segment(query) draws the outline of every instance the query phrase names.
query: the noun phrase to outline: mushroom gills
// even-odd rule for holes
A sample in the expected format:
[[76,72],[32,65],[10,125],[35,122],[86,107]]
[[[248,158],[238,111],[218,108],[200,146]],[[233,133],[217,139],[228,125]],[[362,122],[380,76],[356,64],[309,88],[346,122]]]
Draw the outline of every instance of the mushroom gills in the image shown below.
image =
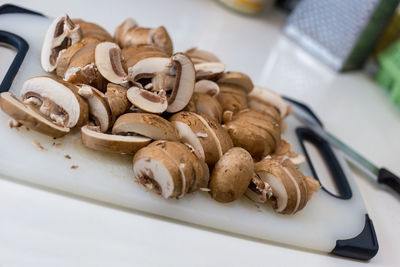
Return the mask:
[[73,44],[78,41],[82,38],[82,33],[79,25],[75,25],[67,15],[64,14],[54,19],[47,31],[44,39],[42,48],[41,53],[41,64],[44,70],[48,72],[51,72],[55,70],[58,60],[63,51]]
[[[74,85],[65,82],[57,78],[42,76],[44,77],[34,77],[25,81],[21,90],[21,94],[23,101],[27,101],[33,109],[39,110],[43,115],[58,124],[65,127],[72,128],[86,123],[88,116],[88,107],[86,103],[78,94],[78,88]],[[39,101],[26,100],[32,97],[39,99],[42,103],[40,107],[36,105]]]

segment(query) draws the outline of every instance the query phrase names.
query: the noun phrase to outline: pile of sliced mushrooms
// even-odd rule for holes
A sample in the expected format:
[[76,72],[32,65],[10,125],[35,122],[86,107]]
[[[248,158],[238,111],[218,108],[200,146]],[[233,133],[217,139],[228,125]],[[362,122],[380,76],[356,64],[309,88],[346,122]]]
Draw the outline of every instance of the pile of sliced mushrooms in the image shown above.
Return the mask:
[[304,175],[296,166],[305,160],[302,156],[291,151],[289,143],[281,139],[281,134],[285,127],[283,120],[290,112],[290,108],[277,93],[254,85],[249,77],[244,73],[225,70],[225,66],[213,53],[195,48],[182,52],[173,53],[173,44],[167,31],[163,26],[156,28],[140,27],[133,18],[125,20],[115,31],[114,38],[99,25],[79,19],[71,19],[65,14],[53,20],[46,34],[41,53],[41,65],[50,75],[30,78],[22,86],[20,100],[10,92],[2,93],[0,99],[0,108],[12,118],[10,126],[24,126],[46,135],[57,138],[67,135],[72,128],[80,127],[83,145],[93,150],[133,155],[133,175],[137,183],[165,198],[180,198],[197,190],[208,191],[212,198],[223,203],[235,201],[244,195],[258,203],[269,203],[277,213],[293,214],[301,210],[320,187],[317,181]]

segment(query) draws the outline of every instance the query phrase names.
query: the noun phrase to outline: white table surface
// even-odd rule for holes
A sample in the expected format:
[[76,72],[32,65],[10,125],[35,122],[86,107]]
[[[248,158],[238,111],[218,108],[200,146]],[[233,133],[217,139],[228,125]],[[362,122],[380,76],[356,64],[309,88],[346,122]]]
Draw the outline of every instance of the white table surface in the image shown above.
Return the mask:
[[[214,51],[230,70],[243,71],[250,75],[255,83],[275,90],[283,94],[308,103],[324,122],[327,129],[377,164],[385,166],[400,174],[400,111],[390,101],[386,92],[378,87],[362,71],[338,75],[304,52],[280,33],[285,18],[283,14],[275,12],[257,17],[245,17],[229,11],[212,1],[125,1],[116,0],[104,2],[70,0],[62,2],[56,1],[14,1],[14,3],[55,16],[65,11],[73,17],[81,17],[87,20],[97,22],[111,31],[126,17],[132,16],[142,25],[154,26],[165,25],[171,34],[177,51],[194,46]],[[142,214],[47,191],[5,179],[0,179],[0,266],[324,266],[365,266],[363,262],[286,247],[195,227]],[[369,262],[368,266],[400,266],[400,215],[399,210],[400,198],[377,187],[355,172],[356,179],[377,233],[380,249],[376,257]],[[10,56],[0,49],[0,78],[4,75]]]

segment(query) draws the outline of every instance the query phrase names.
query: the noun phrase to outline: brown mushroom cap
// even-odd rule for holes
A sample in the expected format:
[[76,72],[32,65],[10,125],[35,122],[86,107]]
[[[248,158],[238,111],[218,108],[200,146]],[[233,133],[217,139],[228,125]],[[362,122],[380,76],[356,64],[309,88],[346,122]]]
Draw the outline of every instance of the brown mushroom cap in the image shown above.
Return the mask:
[[127,97],[127,89],[124,87],[116,84],[110,83],[108,83],[105,95],[106,98],[112,113],[113,121],[119,116],[127,112],[131,106],[131,105]]
[[61,77],[64,77],[66,72],[70,65],[71,61],[75,60],[83,55],[85,51],[90,50],[95,48],[95,47],[99,42],[97,39],[93,38],[84,38],[81,40],[73,44],[64,51],[59,57],[56,68],[56,74]]
[[154,140],[164,140],[179,141],[179,135],[177,129],[168,121],[159,116],[154,114],[144,113],[127,113],[120,116],[116,121],[112,129],[112,134],[127,135],[130,133],[137,134],[148,137]]
[[88,38],[88,37],[97,39],[102,42],[103,41],[108,41],[112,42],[113,40],[110,34],[102,27],[97,24],[89,22],[87,22],[81,19],[73,19],[72,21],[76,24],[80,26],[82,33],[83,38]]
[[98,70],[95,64],[95,49],[97,45],[96,41],[85,46],[77,52],[74,55],[70,60],[67,68],[63,76],[62,76],[65,81],[72,83],[80,83],[92,85],[102,91],[106,84],[105,80]]
[[195,149],[202,159],[211,167],[213,166],[224,153],[232,147],[232,141],[226,131],[222,127],[222,126],[205,115],[200,115],[190,112],[180,112],[172,116],[170,120],[178,130],[182,142],[187,143]]
[[186,108],[189,111],[195,112],[201,114],[205,114],[211,118],[219,123],[221,123],[222,119],[222,108],[217,99],[207,94],[201,93],[194,93],[192,97],[191,101]]
[[228,110],[234,112],[234,113],[247,108],[248,107],[247,102],[247,94],[237,86],[236,85],[226,84],[220,84],[220,92],[217,96],[217,98],[221,105],[224,111]]
[[0,106],[3,111],[18,122],[33,130],[49,136],[58,138],[64,136],[69,133],[70,129],[66,127],[62,127],[55,124],[48,120],[38,113],[33,110],[29,108],[16,98],[12,93],[8,92],[4,92],[0,94]]
[[81,128],[82,143],[86,146],[90,148],[95,150],[102,151],[125,154],[134,154],[140,149],[148,145],[152,139],[141,136],[125,136],[119,135],[107,134],[100,132],[99,127],[86,125]]
[[182,143],[186,143],[193,147],[203,160],[210,166],[214,165],[218,161],[220,154],[216,143],[215,138],[213,138],[209,128],[203,123],[195,113],[189,112],[180,112],[175,114],[169,119],[179,131],[180,139]]
[[[38,76],[31,78],[24,82],[21,90],[21,94],[23,101],[28,101],[28,98],[32,97],[40,100],[41,104],[40,108],[38,108],[43,114],[53,120],[52,115],[61,116],[64,118],[62,122],[59,122],[60,125],[70,128],[77,126],[81,126],[87,123],[89,114],[88,111],[88,105],[84,99],[78,94],[78,88],[72,84],[55,77]],[[33,106],[31,107],[35,108],[37,107]]]
[[212,53],[207,51],[198,49],[195,47],[190,49],[189,49],[184,53],[189,56],[194,64],[206,62],[220,62],[219,58]]
[[276,121],[280,121],[281,120],[281,116],[279,111],[273,106],[259,99],[259,98],[252,95],[249,95],[248,98],[248,104],[249,108],[262,112],[270,116],[276,120]]
[[114,34],[114,39],[117,44],[121,47],[123,47],[123,39],[126,33],[131,29],[138,26],[137,22],[133,19],[132,18],[128,18],[122,22],[122,24],[117,27]]
[[213,198],[219,202],[226,203],[231,202],[241,197],[245,192],[253,176],[254,168],[253,160],[250,154],[242,148],[234,147],[227,151],[219,160],[216,164],[211,174],[210,182],[209,186],[211,190],[210,193]]
[[243,73],[239,72],[226,72],[218,79],[217,83],[220,84],[230,84],[235,85],[239,87],[247,93],[250,93],[253,89],[254,85],[251,80],[249,76]]
[[121,39],[121,43],[123,48],[133,45],[147,44],[151,44],[155,46],[164,52],[169,56],[172,55],[173,47],[171,39],[165,27],[161,26],[155,29],[140,27],[131,27],[124,35]]
[[284,101],[280,95],[273,91],[268,89],[257,86],[255,86],[253,90],[249,95],[255,97],[264,102],[267,104],[271,105],[278,109],[282,118],[283,118],[290,114],[290,106]]
[[281,137],[280,139],[281,130],[280,132],[280,127],[281,127],[279,122],[268,116],[266,116],[262,113],[250,109],[246,109],[239,112],[235,115],[234,116],[233,120],[242,120],[258,127],[267,131],[273,138],[275,142],[274,143],[274,147],[276,147],[280,145]]

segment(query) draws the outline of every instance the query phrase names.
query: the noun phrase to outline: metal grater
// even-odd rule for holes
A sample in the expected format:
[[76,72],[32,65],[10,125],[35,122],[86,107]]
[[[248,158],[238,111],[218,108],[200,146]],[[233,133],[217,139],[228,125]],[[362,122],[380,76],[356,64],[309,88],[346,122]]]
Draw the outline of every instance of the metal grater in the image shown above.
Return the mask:
[[400,0],[303,0],[298,5],[289,18],[288,22],[284,30],[285,34],[300,44],[303,48],[317,57],[337,71],[341,71],[360,68],[366,60],[395,11]]

